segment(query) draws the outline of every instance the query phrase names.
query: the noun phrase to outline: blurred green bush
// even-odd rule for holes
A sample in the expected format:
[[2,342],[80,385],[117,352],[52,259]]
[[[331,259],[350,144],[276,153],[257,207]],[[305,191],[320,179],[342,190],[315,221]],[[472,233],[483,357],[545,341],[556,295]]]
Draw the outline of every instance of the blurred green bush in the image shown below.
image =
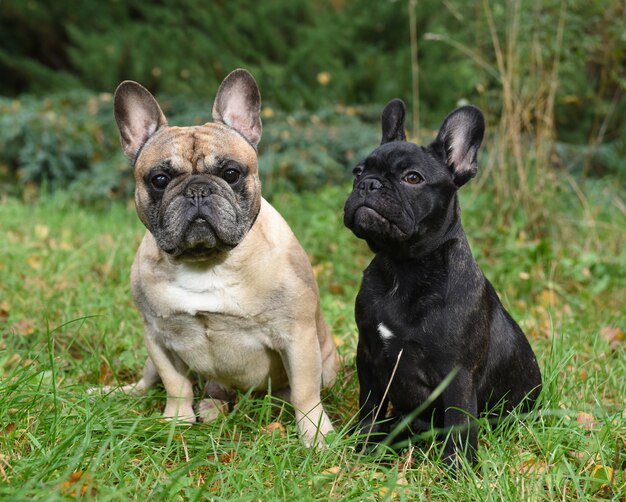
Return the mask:
[[[130,196],[135,186],[130,164],[121,153],[118,132],[113,119],[111,93],[93,95],[83,91],[39,99],[29,96],[22,99],[0,98],[0,191],[18,195],[63,189],[73,193],[77,200],[86,202],[105,198]],[[268,107],[264,108],[264,131],[259,150],[259,167],[266,197],[277,191],[296,191],[314,189],[322,185],[345,181],[351,177],[351,166],[379,141],[379,126],[370,122],[380,112],[339,106],[314,113],[277,111]],[[210,120],[211,102],[178,96],[173,98],[159,98],[160,103],[171,125],[188,125],[201,124]]]
[[[334,0],[214,1],[139,0],[87,2],[80,0],[53,2],[42,0],[3,0],[0,13],[0,95],[13,96],[24,93],[44,94],[82,87],[97,92],[112,92],[122,79],[138,80],[154,93],[191,95],[208,99],[228,72],[237,67],[248,67],[259,81],[265,102],[284,110],[314,109],[338,103],[346,105],[384,103],[397,96],[411,102],[411,54],[407,1]],[[623,135],[626,105],[621,99],[626,89],[626,36],[623,22],[626,8],[622,0],[591,2],[583,0],[518,0],[482,2],[415,0],[416,28],[419,59],[420,105],[425,124],[436,123],[461,100],[469,100],[489,109],[491,116],[499,115],[503,78],[519,80],[519,87],[541,90],[541,85],[551,85],[544,70],[559,56],[557,93],[555,103],[559,139],[571,143],[586,143],[591,133],[602,133],[609,141]],[[498,50],[505,59],[517,55],[520,64],[511,74],[503,75]],[[554,37],[562,17],[565,24],[562,39]],[[516,40],[505,40],[511,28],[520,33]],[[509,22],[516,9],[521,13],[514,27]]]
[[[134,79],[168,102],[171,123],[193,124],[198,110],[207,110],[222,78],[235,67],[247,67],[258,80],[266,109],[274,110],[274,117],[267,117],[260,166],[268,189],[309,187],[345,177],[354,154],[376,145],[378,115],[385,101],[401,96],[411,108],[414,92],[411,71],[419,69],[419,122],[435,129],[446,114],[461,102],[473,102],[485,110],[489,128],[503,138],[501,150],[519,159],[529,143],[540,145],[536,169],[542,170],[547,163],[586,173],[626,175],[626,34],[623,22],[626,6],[622,0],[591,2],[583,0],[487,0],[483,2],[424,0],[275,0],[271,2],[244,0],[215,1],[135,0],[82,1],[2,0],[0,11],[0,95],[8,97],[0,102],[0,182],[7,186],[17,181],[55,188],[79,185],[98,195],[128,194],[131,183],[129,170],[117,147],[117,133],[112,123],[110,95],[121,80]],[[412,64],[408,5],[415,5],[418,65]],[[412,115],[409,130],[420,125]]]

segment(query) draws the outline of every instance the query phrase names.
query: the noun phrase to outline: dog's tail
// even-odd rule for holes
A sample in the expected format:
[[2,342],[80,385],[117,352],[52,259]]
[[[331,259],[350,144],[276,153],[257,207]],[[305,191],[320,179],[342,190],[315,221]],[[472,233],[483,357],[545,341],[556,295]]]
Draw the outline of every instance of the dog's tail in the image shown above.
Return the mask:
[[137,382],[125,385],[120,387],[116,386],[110,386],[92,387],[86,391],[90,394],[102,394],[116,391],[120,391],[127,394],[136,395],[142,395],[150,388],[156,385],[161,380],[156,368],[150,357],[148,357],[144,366],[143,377]]

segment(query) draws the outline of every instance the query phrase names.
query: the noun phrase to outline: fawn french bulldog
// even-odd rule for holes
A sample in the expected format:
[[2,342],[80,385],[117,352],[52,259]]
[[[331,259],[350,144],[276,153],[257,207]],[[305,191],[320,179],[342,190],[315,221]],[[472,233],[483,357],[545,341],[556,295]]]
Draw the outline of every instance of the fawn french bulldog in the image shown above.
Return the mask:
[[207,378],[207,399],[227,400],[234,389],[277,390],[293,404],[300,435],[307,445],[320,445],[332,426],[320,402],[320,387],[333,385],[339,362],[332,336],[321,312],[318,289],[306,254],[282,216],[262,197],[257,162],[257,145],[261,139],[260,96],[255,79],[242,68],[228,75],[219,88],[212,112],[214,122],[192,127],[170,127],[156,100],[143,86],[131,81],[122,82],[115,93],[114,110],[124,152],[133,164],[136,183],[135,199],[138,216],[147,228],[131,270],[132,293],[144,322],[145,343],[149,354],[141,381],[121,388],[127,392],[141,393],[161,380],[167,393],[164,416],[195,422],[191,373]]

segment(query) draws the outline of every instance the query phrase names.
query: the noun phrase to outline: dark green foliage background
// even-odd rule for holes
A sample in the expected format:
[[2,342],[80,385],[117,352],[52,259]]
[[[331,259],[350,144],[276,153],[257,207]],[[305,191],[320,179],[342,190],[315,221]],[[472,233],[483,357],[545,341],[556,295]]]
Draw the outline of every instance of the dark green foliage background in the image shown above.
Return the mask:
[[[79,0],[61,2],[2,0],[0,12],[0,94],[9,99],[0,101],[0,178],[5,188],[31,181],[52,189],[80,182],[86,192],[108,196],[128,192],[110,115],[111,103],[97,94],[112,93],[119,82],[127,78],[141,82],[166,103],[172,122],[185,123],[186,118],[207,120],[217,85],[235,67],[246,67],[257,77],[266,106],[277,112],[266,128],[264,172],[273,184],[302,189],[348,177],[352,157],[372,141],[380,106],[396,96],[411,104],[411,52],[407,2],[356,0],[197,1],[145,0],[87,2]],[[559,85],[555,96],[556,152],[565,168],[599,174],[624,174],[626,105],[623,96],[626,85],[626,42],[624,35],[624,3],[614,0],[599,2],[546,0],[539,2],[520,0],[519,38],[512,49],[519,63],[515,76],[519,90],[539,88],[557,55],[559,59]],[[421,123],[433,129],[463,99],[483,107],[493,128],[502,111],[502,84],[493,36],[497,36],[505,52],[513,2],[497,1],[488,4],[494,21],[491,31],[483,2],[418,0],[416,10]],[[286,122],[287,115],[306,111],[321,112],[327,118],[316,123]],[[290,163],[286,177],[273,177],[277,161]],[[554,37],[564,7],[564,37],[560,44]],[[336,111],[336,106],[358,107],[350,115]],[[529,116],[524,126],[531,129],[542,117]],[[320,84],[319,74],[326,74],[330,81]],[[330,126],[337,136],[327,134]]]
[[[67,190],[80,202],[131,196],[134,189],[134,180],[130,165],[121,152],[118,133],[113,119],[111,94],[92,95],[82,91],[75,91],[64,95],[58,94],[44,99],[28,96],[15,100],[0,97],[0,191],[25,194],[47,191]],[[363,114],[359,116],[332,108],[309,112],[288,113],[277,110],[272,117],[265,120],[263,138],[259,148],[259,167],[264,185],[264,194],[269,197],[276,192],[309,190],[347,180],[351,175],[351,163],[364,156],[379,139],[378,127],[365,121]],[[201,124],[210,120],[210,101],[181,97],[160,99],[161,105],[171,125],[186,125]]]

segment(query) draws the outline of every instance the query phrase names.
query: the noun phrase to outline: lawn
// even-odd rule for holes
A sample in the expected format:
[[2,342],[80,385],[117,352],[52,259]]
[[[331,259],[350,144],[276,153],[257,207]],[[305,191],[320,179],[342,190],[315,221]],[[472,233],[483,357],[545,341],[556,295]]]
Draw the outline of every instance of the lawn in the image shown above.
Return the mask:
[[0,498],[58,500],[69,498],[180,500],[214,499],[219,500],[325,500],[336,497],[351,500],[585,500],[595,498],[624,500],[626,489],[626,311],[626,192],[607,180],[574,181],[563,173],[551,174],[554,185],[535,194],[545,217],[530,226],[528,213],[510,202],[505,212],[487,183],[471,183],[462,191],[463,220],[478,261],[529,338],[539,360],[545,385],[537,410],[523,420],[511,420],[498,426],[481,422],[478,464],[455,477],[442,466],[440,444],[430,440],[400,452],[359,453],[345,432],[358,411],[353,304],[362,272],[372,255],[342,224],[342,206],[350,187],[341,185],[302,194],[276,193],[271,202],[283,213],[309,254],[321,289],[323,311],[333,330],[343,364],[337,383],[322,395],[337,432],[323,451],[305,449],[299,441],[291,409],[274,401],[242,394],[233,412],[213,423],[184,426],[160,420],[164,391],[159,388],[140,398],[115,394],[94,397],[85,391],[94,385],[124,383],[138,378],[145,358],[141,322],[130,295],[129,268],[143,231],[131,203],[117,201],[79,207],[70,195],[61,193],[29,203],[6,197],[0,202],[0,473]]

